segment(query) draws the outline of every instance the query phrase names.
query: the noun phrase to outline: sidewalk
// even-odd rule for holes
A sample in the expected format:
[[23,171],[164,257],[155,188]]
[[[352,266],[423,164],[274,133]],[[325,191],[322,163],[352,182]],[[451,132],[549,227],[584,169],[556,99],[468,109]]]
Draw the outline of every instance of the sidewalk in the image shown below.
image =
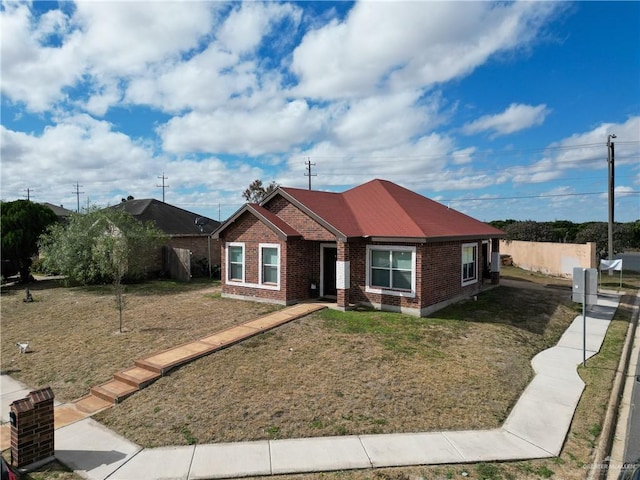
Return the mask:
[[[121,437],[89,418],[56,429],[56,457],[83,477],[91,479],[129,480],[138,478],[153,479],[204,479],[399,466],[529,459],[553,457],[559,454],[584,387],[575,367],[582,361],[582,316],[577,316],[555,346],[538,354],[532,361],[536,376],[523,393],[502,427],[491,430],[436,432],[290,439],[144,449]],[[620,297],[600,295],[596,306],[587,314],[587,358],[598,353]],[[17,395],[19,384],[10,392],[4,387],[15,382],[2,376],[2,406],[6,404],[5,395]],[[552,426],[548,421],[549,417],[555,419]]]
[[[634,338],[632,345],[623,391],[618,411],[618,418],[611,450],[607,475],[607,480],[617,480],[625,461],[635,461],[637,454],[630,459],[625,458],[628,454],[629,441],[640,445],[640,433],[632,428],[631,421],[639,416],[637,412],[640,407],[638,390],[640,385],[636,379],[636,375],[640,375],[640,327],[636,326]],[[637,321],[640,307],[640,293],[635,299],[633,318]]]

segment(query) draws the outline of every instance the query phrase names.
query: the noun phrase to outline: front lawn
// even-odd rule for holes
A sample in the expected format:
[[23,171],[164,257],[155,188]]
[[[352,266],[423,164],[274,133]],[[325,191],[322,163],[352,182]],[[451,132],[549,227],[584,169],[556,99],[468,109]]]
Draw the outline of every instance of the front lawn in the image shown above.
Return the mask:
[[[45,280],[29,284],[34,302],[24,303],[24,287],[2,287],[0,308],[1,348],[1,370],[35,389],[48,385],[52,387],[58,401],[69,401],[87,394],[91,387],[107,381],[118,371],[133,365],[135,359],[186,342],[194,340],[235,324],[263,315],[280,307],[219,298],[219,288],[216,283],[205,281],[183,284],[171,281],[158,281],[126,286],[124,318],[125,333],[119,333],[118,314],[111,286],[66,288],[56,280]],[[30,353],[20,355],[16,342],[29,342]]]
[[113,408],[98,414],[95,418],[138,444],[152,446],[311,436],[490,428],[500,426],[532,376],[530,360],[538,352],[553,345],[577,314],[565,290],[552,289],[536,290],[503,286],[481,294],[476,302],[471,300],[442,310],[433,318],[419,319],[404,315],[363,310],[344,313],[326,310],[296,321],[184,366]]

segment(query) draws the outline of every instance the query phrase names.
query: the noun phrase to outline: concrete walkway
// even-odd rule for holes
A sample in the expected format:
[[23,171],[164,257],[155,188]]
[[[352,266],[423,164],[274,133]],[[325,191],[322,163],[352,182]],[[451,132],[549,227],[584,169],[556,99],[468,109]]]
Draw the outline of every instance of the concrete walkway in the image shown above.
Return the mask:
[[[501,428],[489,430],[438,432],[289,439],[143,449],[116,434],[89,418],[56,429],[56,458],[86,478],[118,480],[144,479],[205,479],[369,468],[378,467],[531,459],[557,456],[560,452],[584,386],[575,369],[582,360],[582,316],[577,316],[556,346],[540,353],[531,361],[536,375],[524,392]],[[619,297],[611,295],[600,295],[596,306],[587,314],[587,358],[599,352],[608,327],[618,305]],[[17,395],[16,387],[8,377],[2,376],[2,405],[6,405],[5,393]]]
[[[203,338],[165,350],[135,361],[135,366],[114,374],[113,379],[100,385],[92,387],[89,394],[81,398],[65,404],[55,402],[54,414],[55,428],[58,429],[89,417],[118,403],[158,379],[169,371],[203,356],[208,355],[239,342],[327,307],[327,303],[299,303],[286,308],[223,330]],[[15,400],[26,397],[30,391],[28,387],[18,382],[12,382],[8,377],[3,375],[0,385],[2,394],[2,415],[3,423],[0,427],[0,451],[10,447],[10,427],[7,423],[11,403]]]

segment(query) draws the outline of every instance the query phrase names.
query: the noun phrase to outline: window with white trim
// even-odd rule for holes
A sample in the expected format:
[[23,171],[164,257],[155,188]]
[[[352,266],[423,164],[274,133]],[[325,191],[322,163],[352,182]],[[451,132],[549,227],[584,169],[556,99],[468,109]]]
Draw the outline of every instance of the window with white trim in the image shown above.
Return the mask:
[[267,284],[277,285],[279,281],[280,249],[278,244],[260,244],[260,256],[261,274],[260,283]]
[[378,290],[383,291],[395,291],[401,293],[407,292],[411,293],[415,292],[415,247],[401,246],[388,246],[369,245],[367,248],[368,257],[367,286],[368,290],[373,291]]
[[474,283],[477,281],[477,275],[478,267],[477,255],[478,247],[477,243],[462,244],[462,285]]
[[245,257],[244,252],[244,243],[230,243],[227,247],[227,279],[231,281],[244,282],[244,261]]

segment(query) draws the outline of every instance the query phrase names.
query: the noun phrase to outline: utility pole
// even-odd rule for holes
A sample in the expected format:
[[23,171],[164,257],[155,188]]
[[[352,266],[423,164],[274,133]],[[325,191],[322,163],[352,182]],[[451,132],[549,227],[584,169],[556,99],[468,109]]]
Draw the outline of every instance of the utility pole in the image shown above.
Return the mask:
[[165,177],[163,171],[162,176],[158,176],[157,178],[162,179],[162,185],[156,185],[157,188],[162,188],[162,198],[163,204],[165,201],[165,189],[170,187],[167,185],[165,185],[165,180],[168,180],[168,177]]
[[317,176],[317,174],[312,174],[311,171],[311,167],[316,165],[315,163],[311,163],[310,159],[308,158],[309,159],[305,162],[307,170],[308,173],[303,174],[309,177],[308,184],[308,190],[311,190],[311,177],[313,176]]
[[78,181],[75,185],[76,190],[73,192],[77,197],[77,208],[76,212],[79,213],[80,205],[79,198],[80,194],[84,194],[86,192],[80,192],[79,188],[83,186],[81,185],[79,185]]
[[33,189],[27,188],[22,191],[26,191],[27,195],[26,196],[27,200],[30,201],[30,193],[33,192]]
[[[614,207],[615,201],[614,197],[615,181],[615,151],[613,139],[617,138],[615,134],[610,134],[607,141],[608,151],[608,221],[608,260],[613,260],[614,252],[613,228],[614,222]],[[609,277],[613,275],[613,270],[608,270]]]

